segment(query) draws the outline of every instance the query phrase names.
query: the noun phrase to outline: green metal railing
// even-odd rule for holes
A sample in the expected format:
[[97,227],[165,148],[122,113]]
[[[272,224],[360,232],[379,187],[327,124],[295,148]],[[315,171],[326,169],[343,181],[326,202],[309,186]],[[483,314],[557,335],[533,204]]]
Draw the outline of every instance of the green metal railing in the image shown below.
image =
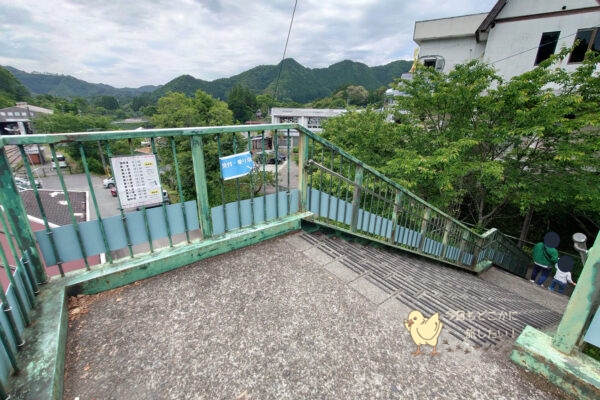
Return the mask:
[[[47,281],[50,275],[63,276],[71,269],[99,270],[115,265],[134,265],[136,260],[190,244],[232,236],[241,231],[255,230],[288,219],[309,217],[316,223],[476,272],[494,264],[524,277],[529,257],[496,229],[481,235],[428,204],[386,177],[304,127],[296,124],[279,124],[35,135],[0,137],[0,204],[4,243],[1,247],[0,258],[6,270],[5,293],[0,299],[6,312],[0,315],[0,350],[10,363],[0,366],[0,398],[4,398],[8,376],[19,369],[15,355],[35,301],[38,285]],[[156,163],[158,184],[169,193],[170,203],[161,202],[157,207],[126,208],[123,191],[115,199],[101,182],[111,171],[111,160],[138,156]],[[250,151],[258,162],[248,175],[230,180],[221,179],[219,158]],[[34,148],[54,162],[37,166],[28,158]],[[67,153],[68,168],[61,168],[56,156]],[[264,156],[270,142],[274,152]],[[180,259],[188,263],[194,261],[191,256]],[[17,174],[29,183],[15,180]],[[42,188],[36,186],[36,180],[42,180]],[[93,174],[98,168],[106,173]]]
[[313,213],[315,222],[343,231],[473,271],[479,272],[493,264],[520,276],[525,276],[529,262],[528,256],[509,239],[495,228],[481,235],[416,196],[399,185],[315,134],[301,129],[304,137],[301,164],[303,185],[301,189],[305,208]]

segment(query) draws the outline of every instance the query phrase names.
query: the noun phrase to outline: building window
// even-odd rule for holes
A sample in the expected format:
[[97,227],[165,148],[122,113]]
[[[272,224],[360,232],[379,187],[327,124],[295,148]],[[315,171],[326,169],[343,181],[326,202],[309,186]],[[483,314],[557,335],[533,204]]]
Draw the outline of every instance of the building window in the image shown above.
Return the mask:
[[585,53],[588,51],[600,52],[600,36],[598,27],[591,29],[584,29],[578,30],[575,40],[575,46],[568,61],[571,63],[578,63],[583,61],[585,57]]
[[307,128],[314,129],[320,129],[321,127],[322,121],[326,118],[312,117],[308,117],[308,119]]
[[549,58],[554,54],[558,41],[560,35],[560,31],[555,31],[553,32],[544,32],[542,35],[534,65],[538,65],[543,61]]

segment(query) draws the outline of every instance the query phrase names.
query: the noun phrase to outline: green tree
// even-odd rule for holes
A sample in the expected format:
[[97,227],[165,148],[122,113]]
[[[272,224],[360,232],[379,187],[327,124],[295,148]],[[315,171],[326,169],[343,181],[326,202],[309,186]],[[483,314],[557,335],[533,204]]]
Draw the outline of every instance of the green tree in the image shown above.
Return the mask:
[[[411,81],[401,81],[396,88],[407,95],[398,98],[398,107],[402,113],[407,135],[405,143],[386,167],[386,172],[395,177],[423,197],[449,212],[483,228],[500,216],[504,206],[517,205],[523,215],[531,208],[542,210],[548,207],[574,206],[576,197],[581,196],[587,200],[598,199],[586,186],[594,179],[592,171],[597,171],[598,159],[590,149],[597,144],[597,130],[592,128],[588,119],[574,117],[582,107],[581,95],[575,87],[582,87],[571,80],[575,75],[551,68],[551,61],[504,83],[489,66],[475,61],[464,65],[459,65],[447,75],[427,68],[419,69]],[[556,92],[556,85],[573,88]],[[593,76],[588,70],[587,78]]]
[[33,120],[34,126],[37,133],[56,133],[79,132],[85,132],[91,130],[98,131],[109,130],[111,122],[109,118],[90,115],[80,115],[69,113],[62,113],[56,112],[53,114],[46,114],[40,115]]
[[114,111],[118,109],[119,109],[119,103],[117,99],[113,96],[111,96],[103,95],[98,97],[94,100],[94,104],[96,107],[103,108],[110,111]]
[[[233,115],[224,102],[215,99],[199,89],[194,98],[190,98],[181,93],[169,93],[158,100],[157,112],[152,116],[152,122],[158,128],[231,125],[233,121]],[[225,135],[221,137],[215,136],[203,137],[204,154],[210,204],[216,204],[220,202],[221,184],[219,164],[219,142],[221,146],[222,155],[234,154],[234,141],[238,149],[245,149],[246,143],[240,135]],[[196,199],[196,194],[192,156],[189,138],[177,138],[175,142],[182,186],[185,199]],[[159,155],[164,165],[173,165],[174,161],[170,143],[163,142],[159,148]],[[164,179],[171,187],[175,187],[176,179],[174,168],[169,168],[164,174]]]
[[363,112],[349,112],[325,121],[322,136],[344,149],[363,162],[375,168],[383,168],[389,160],[393,158],[396,152],[396,146],[400,143],[401,133],[401,127],[385,122],[385,115],[368,108]]
[[258,108],[258,104],[256,96],[247,88],[237,83],[230,91],[227,98],[228,108],[232,111],[235,120],[243,123],[247,121],[255,118],[255,114]]
[[600,169],[598,118],[600,91],[596,59],[585,62],[575,73],[570,74],[561,69],[555,69],[551,59],[529,72],[505,82],[487,65],[476,61],[458,66],[447,75],[428,68],[419,68],[411,80],[399,81],[394,87],[405,94],[398,98],[396,112],[400,124],[385,124],[383,115],[371,112],[352,113],[327,121],[323,135],[358,158],[375,167],[424,199],[460,219],[484,229],[506,218],[511,218],[510,232],[527,234],[528,218],[515,218],[514,212],[521,217],[533,211],[539,215],[554,215],[573,211],[573,217],[588,220],[598,219],[600,199],[596,175]]

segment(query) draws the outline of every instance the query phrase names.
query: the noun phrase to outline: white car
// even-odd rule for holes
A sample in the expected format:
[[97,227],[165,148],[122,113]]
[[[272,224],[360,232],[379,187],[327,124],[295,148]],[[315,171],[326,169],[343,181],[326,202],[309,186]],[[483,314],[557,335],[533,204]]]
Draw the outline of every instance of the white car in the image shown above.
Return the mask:
[[[31,184],[29,180],[29,179],[19,177],[15,177],[14,179],[16,184],[19,188],[30,189],[31,189]],[[41,181],[35,179],[34,183],[37,189],[42,187],[42,185]]]
[[115,186],[115,181],[114,177],[110,176],[112,177],[107,178],[103,180],[103,187],[106,188],[111,188]]

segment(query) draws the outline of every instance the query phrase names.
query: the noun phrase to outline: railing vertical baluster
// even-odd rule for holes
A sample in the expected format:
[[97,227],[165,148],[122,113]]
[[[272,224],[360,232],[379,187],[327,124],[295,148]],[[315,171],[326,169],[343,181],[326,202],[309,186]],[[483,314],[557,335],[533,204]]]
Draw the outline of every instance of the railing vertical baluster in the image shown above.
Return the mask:
[[[342,179],[338,179],[338,183],[336,193],[336,207],[335,220],[337,225],[343,226],[343,222],[340,219],[339,215],[341,198],[341,194],[340,192],[342,187],[343,181]],[[341,176],[343,176],[342,171],[343,173],[343,157],[340,157],[339,174]]]
[[421,235],[420,240],[420,242],[418,248],[419,252],[423,252],[424,250],[424,246],[426,241],[426,237],[429,227],[429,221],[431,217],[431,210],[430,208],[426,208],[423,216],[422,219],[420,230]]
[[[219,179],[221,193],[222,209],[224,220],[224,231],[226,232],[228,229],[228,221],[227,206],[226,208],[227,203],[225,195],[224,185],[224,181],[221,176]],[[222,157],[221,135],[217,133],[217,144],[218,158]]]
[[[187,242],[190,243],[190,235],[189,228],[186,211],[185,202],[181,180],[175,140],[173,136],[170,137],[171,146],[175,168],[177,184],[177,188],[179,196],[182,212],[186,237]],[[151,138],[151,142],[152,146],[155,146],[154,142],[155,142],[154,138]]]
[[275,162],[274,166],[275,170],[275,208],[276,218],[279,218],[280,213],[279,210],[279,174],[278,170],[279,162],[279,156],[278,131],[274,129],[273,140],[273,146],[275,150]]
[[401,212],[402,191],[400,189],[396,189],[395,193],[395,197],[392,209],[392,230],[391,234],[390,241],[393,244],[397,243],[397,238],[399,234],[398,230],[400,225],[400,220],[402,215]]
[[204,159],[204,154],[202,136],[198,135],[194,135],[191,140],[192,144],[192,157],[197,197],[198,210],[203,239],[211,238],[213,236],[213,232],[207,184],[206,173],[206,167]]
[[301,212],[309,210],[308,175],[307,163],[309,160],[309,142],[310,138],[303,132],[299,131],[298,162],[298,188],[300,191],[299,200],[299,209]]
[[[347,213],[348,209],[347,204],[351,202],[349,202],[349,197],[353,188],[352,186],[348,185],[348,186],[345,190],[345,199],[344,215],[343,220],[346,221],[347,217]],[[348,162],[347,172],[346,177],[349,181],[351,181],[355,178],[352,177],[352,163]]]
[[[132,241],[127,222],[127,217],[122,207],[120,198],[117,198],[119,205],[120,214],[121,218],[121,222],[124,229],[125,234],[130,258],[134,257]],[[106,142],[107,155],[109,159],[109,163],[111,163],[112,154],[108,140]],[[114,170],[112,175],[114,178]]]
[[[236,188],[236,197],[237,209],[239,225],[240,229],[243,226],[242,221],[241,196],[240,198],[240,178],[236,178],[235,180]],[[237,137],[236,133],[232,133],[233,137],[233,154],[237,154]]]
[[[162,183],[160,182],[161,176],[159,172],[158,177],[159,181],[159,185],[161,189],[161,207],[163,218],[165,225],[167,236],[169,243],[169,247],[173,247],[173,243],[170,225],[169,222],[168,214],[163,193]],[[152,152],[155,158],[157,167],[158,167],[159,158],[158,155],[154,139],[152,137],[151,142],[151,146]],[[150,237],[149,241],[151,242],[152,238]]]
[[286,215],[291,215],[291,189],[290,191],[291,179],[290,175],[291,173],[292,153],[290,150],[290,129],[288,128],[286,132],[287,136],[286,140],[287,144],[287,200],[287,210]]
[[267,184],[266,175],[266,167],[265,144],[265,132],[261,130],[261,155],[260,157],[262,169],[263,183],[263,222],[266,222],[268,217],[267,208],[267,199],[266,188]]
[[7,355],[12,368],[13,368],[14,373],[18,373],[20,369],[16,356],[11,347],[6,333],[2,325],[0,323],[0,341]]
[[[25,306],[20,295],[19,296],[20,291],[9,268],[6,272],[10,283],[13,287],[17,296],[15,296],[17,300],[23,319],[28,326],[30,322],[30,319]],[[7,225],[4,212],[0,213],[0,218],[2,225],[2,227],[6,235],[6,239],[14,259],[18,265],[20,258],[14,245],[12,238],[12,233]],[[35,304],[34,298],[28,293],[26,293],[29,304],[29,308],[33,308]],[[7,260],[5,263],[5,267],[9,267]]]
[[150,253],[154,253],[153,238],[152,240],[151,232],[147,215],[147,210],[145,206],[141,206],[141,210],[143,217],[144,222],[144,226],[149,247]]
[[358,228],[359,211],[361,203],[362,190],[361,190],[363,183],[363,167],[356,165],[355,168],[355,184],[353,192],[352,203],[351,232],[357,232]]
[[[4,211],[7,215],[8,224],[21,251],[31,251],[31,260],[33,264],[34,272],[37,282],[47,282],[47,275],[36,248],[34,235],[31,228],[23,203],[14,183],[12,176],[12,169],[9,161],[6,155],[6,151],[3,146],[0,150],[0,204],[4,206]],[[21,154],[25,154],[22,150],[22,146],[20,146]],[[10,232],[6,228],[5,232]]]
[[[368,190],[364,190],[363,189],[362,193],[364,197],[360,202],[362,210],[362,214],[360,223],[359,230],[368,231],[369,225],[365,230],[365,218],[368,218],[366,223],[370,222],[370,213],[367,209],[368,199],[369,194]],[[364,178],[364,187],[367,189],[369,188],[371,174],[367,174]],[[369,214],[367,217],[367,212]]]
[[[11,331],[17,342],[17,345],[20,346],[24,344],[24,342],[19,332],[18,327],[14,318],[13,311],[4,292],[4,290],[0,290],[0,301],[2,301],[2,309],[6,314],[8,318]],[[13,276],[7,257],[2,246],[0,246],[0,255],[4,268],[6,274],[8,278],[11,285],[16,289],[16,283]],[[18,304],[25,316],[27,314],[27,310],[25,309],[23,304]],[[20,296],[16,296],[17,300],[20,301]],[[27,326],[29,323],[27,321]],[[9,238],[6,239],[10,240]]]
[[75,218],[73,209],[69,193],[65,183],[63,175],[59,165],[58,166],[59,161],[57,160],[55,147],[52,143],[50,146],[51,153],[54,160],[58,178],[61,185],[67,206],[72,225],[74,227],[78,242],[79,247],[82,254],[86,269],[89,270],[90,268],[82,238],[77,219]]
[[452,220],[448,219],[445,224],[443,236],[442,241],[442,246],[441,257],[444,259],[448,258],[447,257],[448,241],[452,224]]
[[[254,205],[254,192],[255,168],[253,168],[249,175],[249,188],[250,202],[251,222],[251,226],[256,225]],[[252,152],[252,142],[250,132],[248,132],[247,149],[250,152]]]
[[[30,261],[28,256],[27,253],[25,253],[22,260],[22,264],[26,273],[28,280],[32,288],[33,292],[34,296],[35,295],[39,294],[39,287],[37,283],[33,272],[31,268]],[[32,307],[33,309],[35,304],[32,300]]]
[[108,261],[112,263],[112,257],[107,237],[103,223],[95,192],[91,178],[88,164],[87,159],[84,148],[81,142],[78,144],[79,148],[82,162],[87,179],[92,201],[96,212],[96,218],[97,218],[107,258]]
[[[331,214],[330,216],[333,203],[334,198],[333,193],[333,182],[334,176],[333,174],[329,174],[329,181],[328,198],[327,217],[330,221],[332,219]],[[330,148],[329,155],[329,166],[330,170],[334,171],[334,150]],[[334,219],[334,223],[335,225],[335,221]]]

